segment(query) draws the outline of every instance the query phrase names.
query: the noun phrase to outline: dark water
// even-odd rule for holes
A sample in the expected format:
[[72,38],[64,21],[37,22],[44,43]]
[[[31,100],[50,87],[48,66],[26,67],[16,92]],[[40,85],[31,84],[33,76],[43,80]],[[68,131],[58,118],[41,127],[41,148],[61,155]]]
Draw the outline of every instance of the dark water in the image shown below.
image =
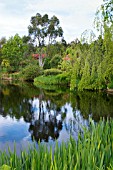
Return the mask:
[[81,130],[83,125],[88,126],[89,122],[89,116],[97,123],[101,117],[113,117],[113,95],[102,92],[88,92],[90,91],[76,92],[72,93],[65,89],[58,88],[50,90],[45,90],[42,88],[35,88],[32,84],[20,83],[13,83],[13,84],[6,82],[1,82],[0,85],[0,149],[4,149],[8,145],[13,148],[14,140],[18,149],[23,147],[27,147],[28,143],[32,143],[33,140],[38,141],[54,144],[55,139],[57,139],[59,143],[63,141],[68,141],[70,134],[76,139],[79,131]]

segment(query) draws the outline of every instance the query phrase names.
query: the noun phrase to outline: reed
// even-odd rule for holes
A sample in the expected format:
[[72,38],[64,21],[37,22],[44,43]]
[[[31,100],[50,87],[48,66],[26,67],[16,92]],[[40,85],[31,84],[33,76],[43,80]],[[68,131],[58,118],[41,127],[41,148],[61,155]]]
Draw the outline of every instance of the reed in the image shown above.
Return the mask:
[[84,128],[84,133],[78,135],[78,139],[76,142],[71,136],[70,139],[67,143],[61,142],[63,143],[59,146],[57,141],[54,149],[51,145],[49,148],[46,145],[38,143],[38,148],[37,150],[35,144],[34,147],[28,149],[28,151],[21,151],[21,152],[20,156],[17,156],[15,148],[13,153],[12,151],[11,153],[10,147],[8,155],[4,150],[4,152],[0,151],[0,164],[1,170],[113,170],[113,120],[109,120],[105,121],[103,118],[99,123],[95,124],[91,119],[90,124],[91,125],[87,128],[88,129]]

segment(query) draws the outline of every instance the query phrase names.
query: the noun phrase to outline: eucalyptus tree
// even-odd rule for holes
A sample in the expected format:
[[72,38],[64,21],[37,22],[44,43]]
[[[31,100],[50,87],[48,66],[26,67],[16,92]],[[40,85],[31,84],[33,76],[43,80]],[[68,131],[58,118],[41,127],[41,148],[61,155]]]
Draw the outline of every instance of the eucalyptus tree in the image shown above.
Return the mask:
[[49,23],[49,24],[48,28],[47,33],[49,40],[49,44],[51,44],[55,43],[57,37],[62,37],[63,35],[63,31],[61,26],[60,28],[60,24],[59,26],[60,22],[59,19],[55,16],[54,16],[50,18]]
[[28,26],[28,29],[29,35],[33,41],[34,42],[38,42],[38,45],[39,47],[44,45],[45,41],[45,39],[47,36],[47,30],[48,24],[49,18],[48,20],[48,15],[46,14],[43,16],[40,15],[42,14],[37,13],[36,16],[32,16],[30,21],[31,25]]
[[36,16],[32,16],[30,22],[31,23],[28,27],[29,34],[34,42],[40,47],[45,45],[48,44],[52,44],[56,41],[57,37],[62,37],[63,35],[63,31],[61,26],[60,28],[60,23],[59,19],[55,16],[54,16],[49,19],[48,15],[46,14],[42,16],[41,14],[37,13]]
[[[42,56],[43,56],[42,52],[44,51],[44,47],[46,46],[46,56],[48,57],[51,52],[50,53],[51,49],[51,46],[56,43],[57,38],[58,38],[62,39],[63,35],[63,30],[61,26],[60,27],[60,22],[58,18],[56,16],[52,16],[49,20],[49,18],[47,14],[43,15],[42,15],[38,13],[36,15],[31,17],[30,24],[28,27],[29,36],[31,37],[32,41],[35,45],[35,46],[39,47],[37,49],[39,53],[40,57],[38,57],[42,60],[43,60]],[[41,65],[40,62],[39,65]]]

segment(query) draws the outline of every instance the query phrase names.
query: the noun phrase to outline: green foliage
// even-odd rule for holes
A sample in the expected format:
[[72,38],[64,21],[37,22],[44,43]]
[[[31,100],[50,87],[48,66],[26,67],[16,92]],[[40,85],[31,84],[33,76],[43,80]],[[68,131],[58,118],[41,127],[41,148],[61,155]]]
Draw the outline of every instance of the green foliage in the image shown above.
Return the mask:
[[87,62],[86,60],[85,64],[82,76],[81,80],[79,84],[79,90],[85,89],[89,89],[90,83],[90,76],[91,78],[90,73],[90,68],[88,60]]
[[[67,62],[68,61],[64,61],[62,62],[62,66],[61,68],[65,69],[69,72],[70,72],[71,79],[70,84],[70,89],[72,90],[77,87],[79,90],[88,89],[93,89],[91,90],[100,89],[106,89],[108,85],[112,87],[111,82],[113,75],[113,31],[112,12],[112,8],[113,4],[111,0],[107,0],[109,1],[104,1],[104,2],[101,6],[101,8],[97,11],[96,15],[97,19],[96,22],[97,26],[100,30],[100,35],[96,41],[91,41],[89,45],[85,37],[84,42],[81,44],[72,45],[71,47],[67,48],[67,50],[66,51],[71,60]],[[79,62],[77,64],[77,59],[73,56],[77,56],[77,51],[79,51],[79,54],[77,58],[79,58]],[[73,61],[73,65],[71,61]]]
[[96,84],[97,82],[97,89],[105,89],[102,87],[105,87],[105,82],[103,73],[103,69],[101,63],[100,64],[98,67],[97,74]]
[[12,80],[22,80],[22,77],[21,72],[16,72],[14,73],[10,73],[9,76]]
[[42,74],[42,72],[40,68],[39,69],[38,65],[34,65],[30,64],[24,68],[21,72],[22,78],[25,80],[29,81],[33,81],[33,79],[41,74]]
[[100,35],[97,40],[93,42],[90,44],[83,44],[79,43],[75,44],[74,43],[69,46],[66,51],[65,56],[62,61],[59,67],[62,70],[68,72],[68,76],[70,77],[70,90],[74,90],[76,88],[80,89],[78,90],[88,89],[92,90],[101,89],[106,89],[108,84],[111,82],[113,75],[113,33],[113,28],[112,26],[108,26],[104,24],[104,29],[105,31],[103,36]]
[[2,57],[2,48],[3,46],[6,42],[6,38],[4,37],[3,36],[0,40],[0,66],[2,61],[1,55]]
[[6,165],[2,165],[0,168],[0,170],[11,170],[11,167]]
[[30,23],[32,24],[28,26],[29,35],[31,36],[31,40],[33,36],[33,39],[36,43],[36,39],[38,42],[38,46],[40,47],[45,45],[45,43],[51,44],[55,43],[56,38],[58,37],[62,37],[63,35],[63,31],[59,24],[60,23],[58,18],[55,16],[53,16],[49,19],[48,15],[46,14],[42,16],[41,14],[37,13],[36,16],[32,16],[31,19]]
[[78,87],[78,83],[80,78],[81,65],[82,57],[81,58],[82,54],[80,48],[80,44],[77,44],[73,45],[72,43],[72,46],[67,48],[65,56],[63,59],[62,63],[59,66],[59,68],[62,68],[60,69],[68,73],[67,75],[68,77],[69,82],[70,80],[70,90],[74,90],[74,88]]
[[60,84],[65,84],[69,85],[70,80],[69,73],[67,72],[63,72],[62,74],[58,74],[57,77],[58,82],[59,80],[59,84],[62,83]]
[[107,87],[110,89],[113,89],[113,80],[109,83],[108,83]]
[[17,34],[13,37],[9,38],[9,40],[7,40],[7,42],[3,45],[2,50],[2,60],[5,61],[3,60],[8,60],[10,64],[10,66],[11,66],[9,71],[13,71],[11,72],[17,71],[19,70],[19,66],[22,60],[24,60],[24,54],[27,49],[27,45],[23,43],[23,41],[19,35]]
[[57,75],[62,73],[62,71],[58,69],[52,68],[50,69],[48,69],[44,70],[44,74],[45,76],[52,75]]
[[45,58],[44,69],[55,68],[57,68],[61,60],[62,60],[62,56],[65,50],[66,50],[66,47],[63,43],[57,42],[54,44],[50,44],[46,46],[46,51],[47,57]]
[[50,64],[51,68],[57,68],[59,63],[60,63],[61,59],[61,56],[58,54],[57,54],[53,57],[52,58],[50,61]]
[[10,64],[8,60],[4,59],[3,60],[1,64],[2,67],[6,67],[4,68],[10,67]]
[[97,30],[100,31],[101,36],[104,32],[104,24],[107,24],[109,26],[113,24],[113,1],[111,0],[103,0],[103,1],[102,5],[98,8],[96,13],[95,22],[94,20]]
[[89,130],[84,127],[83,128],[83,135],[81,134],[78,135],[78,139],[76,142],[71,136],[67,143],[62,142],[59,146],[57,141],[56,144],[54,148],[50,146],[48,149],[47,145],[38,143],[38,149],[37,151],[35,144],[33,147],[29,147],[28,151],[21,151],[21,152],[20,156],[17,156],[16,151],[14,148],[14,152],[12,152],[9,147],[9,151],[8,155],[5,151],[0,153],[0,163],[1,169],[9,170],[10,168],[14,170],[22,170],[20,169],[29,170],[43,170],[47,169],[54,170],[63,170],[61,169],[70,170],[74,169],[81,170],[86,170],[84,169],[94,170],[98,169],[101,170],[108,169],[112,169],[113,165],[113,154],[112,150],[113,132],[113,120],[102,120],[97,124],[95,124],[91,119],[90,121]]
[[9,60],[5,59],[3,59],[1,63],[2,72],[8,72],[9,68],[10,70],[10,65]]
[[38,76],[40,77],[36,77],[34,80],[34,85],[36,86],[40,84],[51,85],[55,85],[59,84],[58,80],[57,80],[56,76]]
[[110,28],[106,26],[105,28],[104,39],[105,50],[103,64],[104,71],[103,69],[105,79],[109,82],[109,80],[110,82],[113,75],[113,38],[112,40],[113,34],[113,27],[111,28],[110,26]]
[[[37,72],[35,67],[38,62],[43,69],[47,69],[44,72],[44,83],[49,82],[53,84],[67,84],[70,86],[70,90],[74,90],[76,87],[80,90],[87,89],[93,90],[110,88],[112,87],[113,71],[113,25],[112,8],[113,4],[112,0],[103,0],[103,3],[97,11],[95,23],[97,28],[100,32],[98,39],[94,41],[94,34],[91,30],[87,30],[83,32],[82,37],[82,43],[78,40],[74,41],[67,45],[63,42],[56,42],[57,37],[63,38],[63,31],[60,25],[59,19],[55,15],[49,19],[48,15],[46,14],[42,16],[41,14],[37,13],[36,16],[31,17],[29,28],[28,26],[29,36],[20,38],[18,34],[10,38],[7,42],[4,38],[0,40],[0,64],[2,64],[2,71],[7,72],[15,72],[23,70],[22,75],[24,72],[24,79],[28,80],[32,80],[40,74],[39,67]],[[40,57],[38,60],[34,60],[31,58],[29,53],[35,53],[39,53]],[[38,47],[33,46],[33,39],[36,44],[36,40],[38,43]],[[54,77],[48,77],[48,75],[54,75]],[[44,53],[45,55],[41,55]]]
[[62,73],[62,74],[55,75],[43,76],[36,77],[34,80],[34,84],[35,86],[39,86],[40,84],[51,85],[68,85],[69,83],[69,78],[67,74]]

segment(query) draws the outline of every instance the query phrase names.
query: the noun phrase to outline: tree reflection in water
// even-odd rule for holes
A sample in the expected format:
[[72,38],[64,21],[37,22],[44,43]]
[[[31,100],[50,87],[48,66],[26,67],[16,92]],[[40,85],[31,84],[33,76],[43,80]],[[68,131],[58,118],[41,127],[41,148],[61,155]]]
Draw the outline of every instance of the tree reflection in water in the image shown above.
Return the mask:
[[30,84],[5,84],[1,83],[0,86],[0,114],[3,118],[8,116],[13,119],[19,120],[23,118],[25,123],[29,124],[28,132],[29,130],[32,140],[50,142],[48,141],[61,138],[65,138],[67,134],[70,135],[70,133],[76,138],[79,131],[82,131],[82,125],[88,126],[89,117],[91,116],[93,120],[97,122],[101,117],[113,117],[113,96],[102,92],[101,93],[95,92],[89,92],[87,91],[70,93],[68,90],[54,89],[56,90],[46,90],[39,88],[37,88]]
[[[37,103],[38,104],[33,106],[33,103],[32,106],[32,111],[35,116],[32,121],[29,128],[30,134],[31,132],[32,139],[35,139],[38,143],[39,139],[40,141],[45,140],[43,141],[48,142],[50,138],[51,139],[54,140],[58,138],[59,137],[59,133],[62,129],[62,123],[63,121],[61,117],[61,111],[53,110],[51,108],[51,103],[48,99],[48,101],[44,101],[44,94],[42,90],[38,98],[38,100],[36,99],[33,100],[33,102],[37,101]],[[36,108],[37,106],[37,110]],[[60,120],[59,118],[60,116]]]

